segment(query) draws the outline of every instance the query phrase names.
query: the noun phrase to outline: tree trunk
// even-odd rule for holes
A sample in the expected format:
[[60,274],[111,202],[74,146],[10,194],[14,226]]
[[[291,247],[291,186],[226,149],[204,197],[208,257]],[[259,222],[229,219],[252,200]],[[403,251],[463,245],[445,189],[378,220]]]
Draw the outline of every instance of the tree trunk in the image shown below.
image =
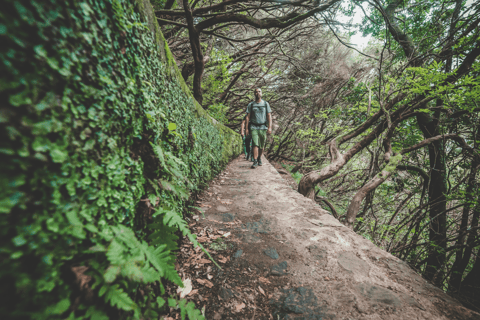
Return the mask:
[[[468,228],[469,217],[472,203],[470,201],[464,205],[459,232],[459,236],[456,245],[461,246],[465,244],[465,240],[467,240],[467,246],[465,249],[461,247],[456,253],[456,258],[452,268],[452,274],[449,283],[449,290],[453,292],[457,292],[459,291],[463,274],[470,260],[473,249],[473,247],[468,245],[470,240],[475,237],[468,236],[468,241],[467,239],[468,229],[475,228],[478,224],[478,220],[480,212],[480,208],[477,208],[473,216],[470,228]],[[477,164],[474,162],[470,173],[466,193],[466,199],[474,199],[473,194],[477,183],[476,182]]]
[[194,69],[193,90],[193,94],[198,103],[202,104],[203,100],[202,90],[201,86],[201,82],[203,75],[205,64],[204,58],[200,42],[199,33],[194,24],[192,12],[189,4],[188,0],[183,0],[183,2],[187,24],[188,25],[189,37],[193,56],[194,60]]
[[329,145],[331,156],[332,154],[332,162],[327,166],[318,172],[319,171],[313,171],[304,175],[301,180],[298,186],[298,192],[310,199],[314,200],[315,194],[314,188],[316,184],[329,178],[335,175],[347,162],[345,158],[338,149],[336,145],[336,141],[334,139]]
[[480,306],[479,308],[478,302],[480,299],[480,254],[477,254],[477,256],[472,269],[462,282],[460,293],[462,297],[462,302],[471,308],[477,311],[480,311]]
[[[429,209],[430,224],[429,229],[429,236],[430,246],[424,275],[428,280],[433,281],[435,285],[441,286],[443,279],[443,274],[442,270],[446,257],[446,192],[447,188],[446,183],[446,171],[444,159],[444,144],[442,140],[438,140],[429,144],[428,148],[430,167],[430,183],[428,189],[429,202],[431,203]],[[439,127],[438,122],[440,115],[438,111],[434,114],[433,118],[427,115],[421,115],[417,116],[417,121],[426,139],[439,135]]]
[[353,198],[347,210],[346,216],[346,220],[345,224],[350,228],[353,228],[356,218],[358,212],[360,208],[361,203],[368,193],[372,191],[386,180],[390,176],[392,172],[382,171],[379,175],[374,177],[357,192]]
[[390,150],[386,152],[386,158],[389,158],[389,161],[385,168],[381,170],[379,174],[376,175],[368,182],[356,193],[351,202],[347,210],[345,223],[348,227],[353,228],[355,220],[361,204],[366,195],[374,190],[386,180],[387,180],[396,169],[399,163],[403,158],[401,154],[396,155],[391,157],[388,155],[391,151],[391,147]]

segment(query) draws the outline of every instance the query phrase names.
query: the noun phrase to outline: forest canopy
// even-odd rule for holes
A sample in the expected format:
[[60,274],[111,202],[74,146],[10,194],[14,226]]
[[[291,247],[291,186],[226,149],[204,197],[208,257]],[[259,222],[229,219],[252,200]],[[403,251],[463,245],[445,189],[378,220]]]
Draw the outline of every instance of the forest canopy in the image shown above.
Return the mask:
[[[341,221],[386,250],[406,261],[437,286],[459,297],[466,306],[479,309],[474,301],[480,297],[480,237],[478,233],[480,212],[479,171],[480,97],[480,3],[473,1],[370,0],[366,1],[291,1],[285,0],[249,1],[232,0],[222,1],[166,1],[156,2],[156,15],[184,79],[191,87],[198,102],[219,120],[237,129],[254,88],[261,87],[273,110],[274,131],[266,148],[267,158],[281,162],[299,179],[298,191],[322,205]],[[358,48],[349,41],[355,31],[372,38],[366,47]],[[352,18],[358,11],[362,17],[361,23],[354,24]]]

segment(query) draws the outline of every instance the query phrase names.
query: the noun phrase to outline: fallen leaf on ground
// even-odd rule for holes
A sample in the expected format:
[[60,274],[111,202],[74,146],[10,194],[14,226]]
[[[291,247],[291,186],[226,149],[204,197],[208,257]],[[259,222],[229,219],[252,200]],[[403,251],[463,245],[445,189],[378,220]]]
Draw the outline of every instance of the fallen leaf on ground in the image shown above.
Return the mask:
[[218,261],[222,263],[224,263],[228,262],[228,259],[224,257],[220,256],[219,255]]
[[203,279],[196,279],[197,282],[208,287],[208,288],[212,288],[214,286],[213,283],[210,282],[210,281]]
[[270,284],[271,282],[267,279],[263,277],[259,277],[259,281],[260,281],[264,283]]
[[78,285],[81,290],[86,289],[90,289],[88,285],[92,278],[91,276],[83,274],[90,268],[86,266],[79,266],[77,267],[71,267],[71,269],[75,275],[76,277],[76,281]]
[[200,204],[199,207],[206,207],[211,208],[211,205],[204,204]]
[[266,295],[263,289],[259,286],[258,287],[258,288],[261,294],[265,296],[266,296]]
[[191,279],[186,279],[183,281],[184,287],[182,288],[183,287],[178,287],[177,290],[177,292],[180,296],[180,298],[183,298],[191,293],[192,289],[192,286]]
[[223,237],[228,237],[231,233],[232,232],[228,232],[224,234]]
[[205,236],[200,236],[202,237],[197,237],[197,241],[200,242],[209,242],[209,238]]
[[188,296],[192,296],[198,293],[198,289],[194,289],[196,290],[192,290],[188,295]]
[[240,312],[245,306],[246,305],[242,302],[241,304],[238,304],[235,306],[235,310],[236,312]]
[[208,274],[207,277],[210,281],[213,277],[212,275]]
[[195,261],[199,264],[206,264],[211,263],[211,261],[207,259],[202,259]]
[[331,280],[327,277],[325,277],[325,280],[327,281]]

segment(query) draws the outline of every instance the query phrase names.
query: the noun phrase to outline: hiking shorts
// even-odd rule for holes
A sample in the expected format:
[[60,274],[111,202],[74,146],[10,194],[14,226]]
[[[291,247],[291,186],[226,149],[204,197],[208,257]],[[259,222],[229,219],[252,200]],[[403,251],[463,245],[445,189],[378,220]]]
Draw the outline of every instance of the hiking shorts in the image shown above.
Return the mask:
[[260,148],[260,149],[264,149],[265,147],[266,142],[267,130],[265,129],[252,129],[251,132],[253,144],[253,146],[256,146]]

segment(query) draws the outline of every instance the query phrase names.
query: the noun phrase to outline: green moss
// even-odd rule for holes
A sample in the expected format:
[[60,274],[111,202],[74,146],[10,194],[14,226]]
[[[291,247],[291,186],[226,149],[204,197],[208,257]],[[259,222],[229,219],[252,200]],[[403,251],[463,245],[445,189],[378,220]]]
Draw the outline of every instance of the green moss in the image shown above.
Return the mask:
[[[78,309],[89,313],[86,317],[107,318],[106,311],[116,307],[118,318],[156,318],[163,302],[156,294],[163,291],[162,283],[171,282],[180,285],[181,281],[173,266],[178,232],[195,242],[183,217],[189,193],[199,190],[242,150],[240,136],[211,118],[192,97],[166,44],[148,0],[129,0],[74,2],[54,0],[47,2],[35,0],[20,4],[13,0],[6,0],[5,8],[10,12],[4,23],[9,31],[0,50],[4,67],[0,75],[0,83],[10,84],[0,88],[0,93],[4,99],[0,146],[0,165],[3,169],[0,179],[0,210],[5,216],[0,222],[0,232],[8,237],[0,245],[3,256],[0,266],[2,279],[11,279],[0,291],[4,296],[11,295],[16,304],[0,308],[0,314],[17,314],[19,318],[47,319],[74,318],[79,314],[64,314],[75,301],[74,284],[64,281],[63,273],[81,265],[94,280],[94,305],[77,305]],[[138,287],[145,291],[144,298],[136,300]]]
[[195,107],[198,116],[206,119],[217,127],[225,138],[224,143],[224,148],[231,149],[233,150],[224,150],[222,158],[226,157],[227,155],[232,156],[241,153],[241,136],[237,133],[219,123],[208,114],[198,102],[194,99],[193,95],[184,80],[166,41],[156,19],[151,17],[150,12],[154,12],[149,1],[145,0],[135,0],[144,13],[146,20],[153,19],[153,23],[149,24],[151,26],[151,30],[155,35],[155,39],[161,49],[162,57],[168,66],[167,70],[169,70],[171,78],[176,80],[180,85],[184,93],[191,98]]

